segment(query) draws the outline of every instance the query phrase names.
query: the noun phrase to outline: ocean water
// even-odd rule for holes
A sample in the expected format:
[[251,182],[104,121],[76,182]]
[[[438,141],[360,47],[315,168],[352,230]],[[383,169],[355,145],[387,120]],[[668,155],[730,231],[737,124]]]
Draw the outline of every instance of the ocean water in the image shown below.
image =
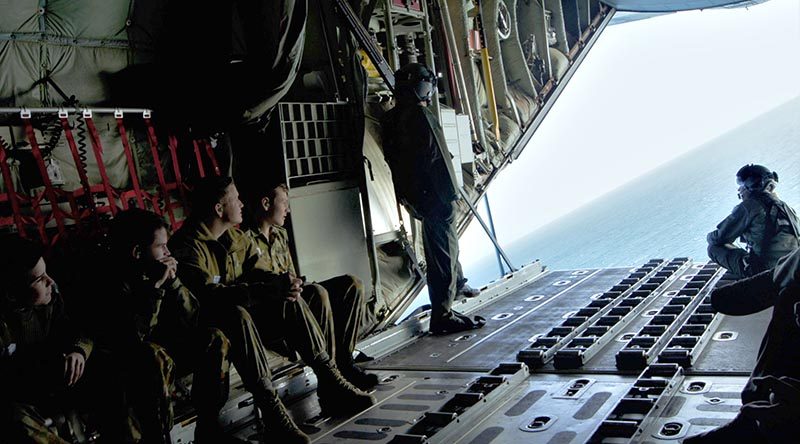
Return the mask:
[[[679,157],[651,172],[634,180],[511,244],[503,246],[515,264],[526,264],[538,259],[550,269],[596,268],[639,265],[651,258],[666,258],[687,256],[697,261],[708,261],[705,238],[739,201],[736,195],[735,172],[746,163],[762,164],[778,172],[780,181],[777,190],[780,198],[800,211],[800,98],[797,98]],[[493,249],[480,259],[463,258],[465,273],[473,286],[482,285],[500,276]],[[501,226],[503,215],[495,214],[495,219]]]

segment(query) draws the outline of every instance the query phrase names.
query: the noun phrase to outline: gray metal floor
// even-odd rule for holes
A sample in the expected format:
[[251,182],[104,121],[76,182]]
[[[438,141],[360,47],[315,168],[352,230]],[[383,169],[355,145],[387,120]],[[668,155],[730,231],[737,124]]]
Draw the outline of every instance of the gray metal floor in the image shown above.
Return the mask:
[[[625,411],[626,406],[635,404],[636,388],[647,372],[618,370],[615,357],[628,341],[612,340],[578,369],[556,370],[551,363],[532,371],[516,361],[517,353],[531,345],[534,335],[545,333],[632,274],[633,268],[552,271],[472,312],[487,318],[487,326],[475,332],[445,336],[424,335],[366,366],[385,380],[374,392],[379,404],[352,418],[320,418],[316,395],[312,393],[290,404],[294,418],[317,444],[353,443],[506,444],[526,442],[561,444],[592,442],[626,442],[669,443],[732,420],[740,406],[739,393],[752,366],[771,311],[745,317],[718,316],[707,328],[708,341],[689,369],[680,369],[650,412]],[[694,282],[705,265],[687,263],[669,278],[631,319],[621,332],[636,333],[689,282]],[[634,435],[597,441],[600,425],[615,422],[640,424]],[[692,298],[679,327],[690,323],[688,313],[708,301],[706,297],[717,277]],[[238,437],[268,440],[268,435],[251,425],[240,428]],[[305,375],[307,385],[314,376]]]

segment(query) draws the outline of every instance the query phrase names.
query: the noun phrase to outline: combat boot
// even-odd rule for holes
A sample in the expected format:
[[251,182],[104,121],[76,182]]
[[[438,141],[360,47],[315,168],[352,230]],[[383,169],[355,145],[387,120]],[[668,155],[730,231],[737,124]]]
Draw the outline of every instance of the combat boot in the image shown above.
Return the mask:
[[368,373],[354,363],[353,359],[346,357],[339,359],[337,356],[337,367],[345,378],[348,381],[357,388],[364,391],[370,390],[379,384],[379,378],[377,374]]
[[318,380],[318,387],[317,392],[321,409],[324,416],[350,416],[360,412],[374,405],[376,401],[373,396],[362,391],[346,380],[332,361],[328,360],[312,366]]
[[275,442],[283,444],[310,444],[310,438],[303,432],[302,432],[289,415],[285,407],[275,392],[267,394],[263,399],[256,401],[256,404],[260,409],[262,413],[262,420],[271,442]]

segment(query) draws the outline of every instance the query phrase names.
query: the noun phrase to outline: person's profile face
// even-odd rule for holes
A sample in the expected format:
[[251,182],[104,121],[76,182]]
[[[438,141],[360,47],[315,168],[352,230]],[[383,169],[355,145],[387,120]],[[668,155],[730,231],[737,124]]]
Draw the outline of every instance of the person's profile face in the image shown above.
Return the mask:
[[52,299],[52,294],[54,282],[46,272],[46,264],[41,257],[34,267],[29,271],[27,276],[29,284],[30,294],[30,304],[34,306],[45,305],[50,303]]
[[267,213],[267,220],[270,225],[277,226],[283,226],[290,211],[288,194],[284,188],[280,187],[275,189],[275,195]]
[[222,212],[221,217],[223,221],[232,225],[236,225],[241,224],[243,220],[242,213],[243,204],[239,198],[239,194],[235,185],[231,184],[225,189],[227,190],[225,196],[220,201],[222,208]]
[[146,254],[148,259],[158,261],[171,255],[167,245],[169,238],[167,231],[164,227],[162,227],[156,230],[152,244],[146,249]]

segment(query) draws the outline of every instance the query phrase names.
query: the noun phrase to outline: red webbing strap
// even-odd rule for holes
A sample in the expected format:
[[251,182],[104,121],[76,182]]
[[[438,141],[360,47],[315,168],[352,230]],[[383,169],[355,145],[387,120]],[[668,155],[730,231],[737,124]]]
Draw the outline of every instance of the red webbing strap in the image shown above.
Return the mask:
[[148,139],[150,146],[158,179],[164,205],[170,221],[171,225],[175,226],[175,218],[172,210],[171,199],[167,187],[163,169],[162,168],[160,157],[158,153],[158,143],[155,130],[150,119],[146,118],[144,120],[147,130]]
[[108,199],[112,215],[116,216],[117,209],[111,185],[105,167],[102,157],[103,153],[103,150],[98,131],[91,117],[83,117],[88,129],[90,133],[90,139],[95,157],[98,165],[98,168],[105,193]]
[[96,210],[95,203],[91,192],[91,188],[86,171],[86,164],[81,160],[80,155],[67,118],[61,116],[60,121],[74,162],[78,172],[83,191],[89,205],[90,210],[93,212]]
[[25,129],[32,151],[33,155],[41,174],[45,189],[45,194],[51,205],[51,213],[55,219],[59,232],[63,232],[65,228],[63,219],[63,215],[60,209],[56,194],[51,181],[50,180],[44,160],[40,150],[30,118],[23,118],[23,122]]
[[18,231],[19,235],[24,238],[26,235],[24,228],[24,224],[22,220],[19,202],[15,191],[10,169],[7,163],[6,147],[4,142],[0,139],[0,171],[2,174],[7,196],[11,206],[13,215],[13,219]]
[[197,140],[193,140],[194,152],[197,164],[200,177],[203,178],[205,177],[205,172],[202,160],[200,149]]
[[117,125],[127,161],[129,174],[132,182],[137,203],[140,209],[145,209],[144,201],[142,195],[142,190],[141,190],[132,152],[127,135],[123,120],[123,118],[117,117],[116,119]]
[[204,146],[205,144],[206,153],[210,160],[214,170],[216,176],[220,176],[221,174],[213,149],[213,148],[208,140],[203,140]]
[[173,169],[174,174],[177,188],[178,188],[181,195],[183,203],[187,202],[187,199],[183,185],[179,162],[177,151],[177,138],[173,135],[168,136],[168,145],[171,157]]

